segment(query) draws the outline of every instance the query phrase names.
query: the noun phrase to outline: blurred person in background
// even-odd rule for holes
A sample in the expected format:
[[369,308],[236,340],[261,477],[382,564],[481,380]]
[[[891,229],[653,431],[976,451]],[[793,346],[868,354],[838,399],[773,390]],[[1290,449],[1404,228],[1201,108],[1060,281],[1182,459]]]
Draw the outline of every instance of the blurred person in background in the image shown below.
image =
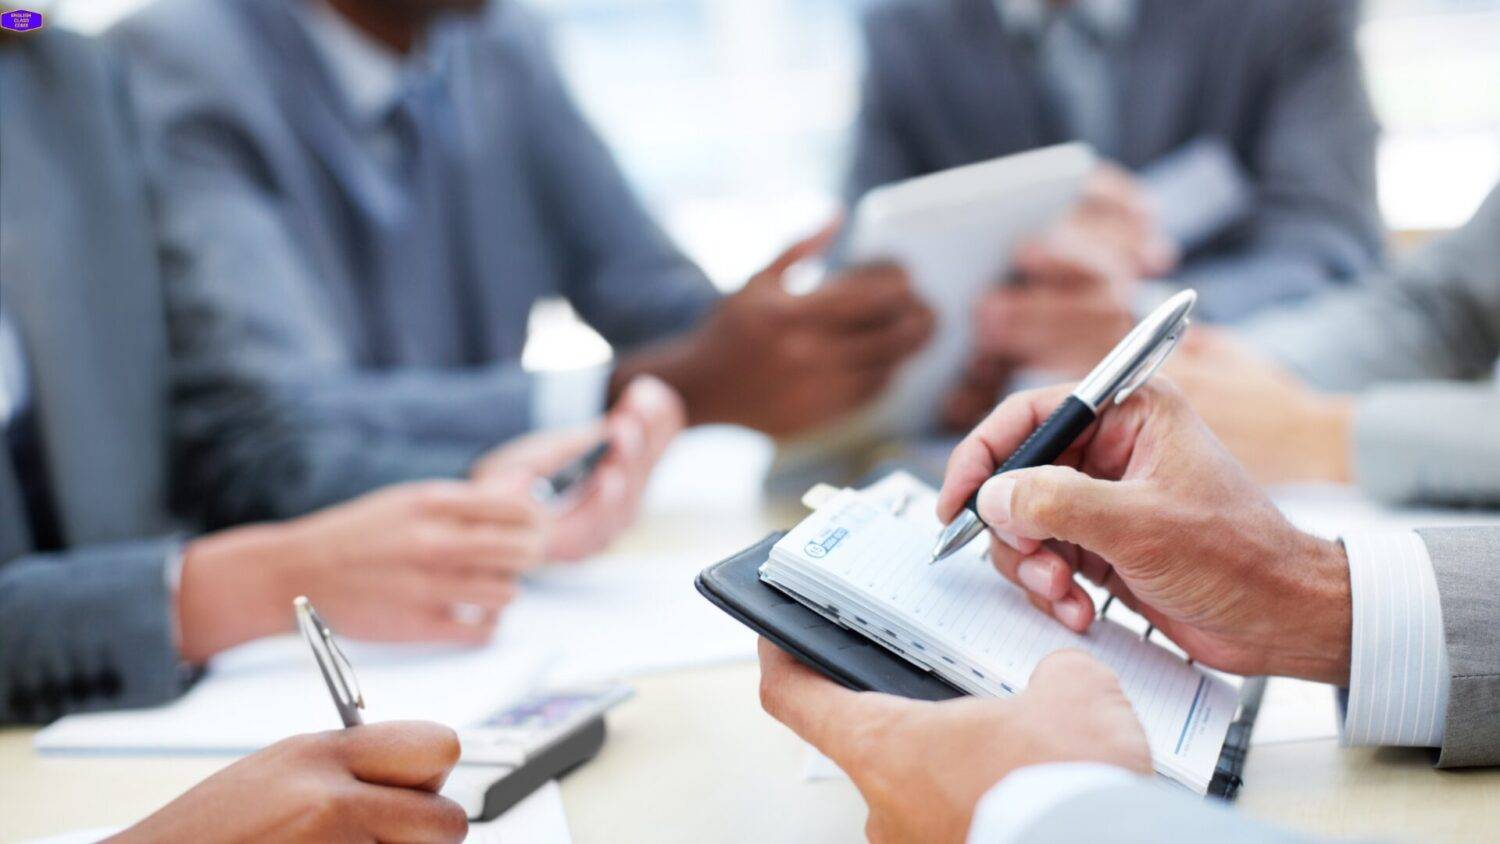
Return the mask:
[[[154,705],[183,693],[209,658],[240,643],[293,629],[292,598],[306,593],[350,636],[373,640],[478,643],[489,639],[523,572],[553,558],[581,556],[602,546],[628,522],[655,460],[683,423],[680,402],[666,386],[647,378],[628,386],[607,420],[575,431],[539,434],[488,451],[473,468],[475,480],[429,480],[394,486],[296,520],[193,536],[169,514],[170,380],[160,278],[147,188],[116,65],[94,41],[50,28],[0,37],[0,233],[0,715],[0,722],[46,722],[70,712]],[[581,453],[604,435],[615,447],[575,506],[554,511],[532,500],[532,483]],[[404,446],[413,465],[422,465],[421,443]]]
[[1267,313],[1232,332],[1193,334],[1168,369],[1221,439],[1258,479],[1270,483],[1321,481],[1358,484],[1368,494],[1390,503],[1500,506],[1500,388],[1495,379],[1500,356],[1500,190],[1496,188],[1466,226],[1427,247],[1391,274],[1299,307]]
[[[861,267],[801,298],[784,291],[780,276],[793,262],[822,248],[826,235],[796,245],[737,293],[722,297],[651,220],[565,88],[535,17],[519,3],[481,0],[162,0],[121,23],[110,35],[127,56],[148,147],[158,162],[169,304],[185,394],[184,426],[198,486],[234,488],[215,521],[297,513],[369,487],[368,457],[413,442],[431,445],[421,466],[385,460],[380,477],[467,471],[478,451],[508,436],[592,415],[638,373],[654,373],[683,395],[690,423],[737,422],[774,434],[791,434],[845,414],[877,394],[902,359],[925,343],[932,321],[897,268]],[[531,305],[544,296],[563,296],[618,352],[607,384],[591,373],[528,374],[519,362]],[[303,429],[295,436],[257,422],[267,411]]]
[[1215,321],[1236,321],[1264,307],[1315,296],[1364,276],[1382,257],[1382,229],[1376,205],[1374,163],[1377,127],[1363,82],[1354,40],[1358,6],[1353,0],[1183,3],[1163,0],[889,0],[876,5],[865,20],[866,69],[847,190],[849,204],[881,184],[1056,143],[1085,140],[1108,162],[1096,173],[1075,213],[1018,253],[1010,283],[997,285],[977,309],[977,349],[970,396],[953,423],[965,429],[993,404],[997,384],[1018,367],[1077,374],[1099,359],[1130,326],[1134,308],[1179,285],[1200,290],[1200,314]]

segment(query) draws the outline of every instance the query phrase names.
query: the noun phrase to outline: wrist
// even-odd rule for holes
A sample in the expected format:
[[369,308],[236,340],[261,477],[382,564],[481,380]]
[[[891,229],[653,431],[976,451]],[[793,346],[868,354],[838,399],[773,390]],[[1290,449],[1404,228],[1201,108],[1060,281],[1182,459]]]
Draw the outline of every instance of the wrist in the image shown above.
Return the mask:
[[687,424],[692,426],[735,421],[715,399],[714,387],[720,380],[715,376],[714,351],[710,336],[713,321],[711,317],[700,326],[680,336],[662,341],[639,350],[622,359],[611,376],[608,394],[611,405],[630,382],[639,375],[647,374],[657,377],[675,390],[683,399],[687,413]]
[[1338,685],[1347,685],[1351,659],[1352,602],[1348,557],[1341,543],[1304,535],[1306,543],[1292,558],[1297,563],[1289,568],[1295,576],[1282,594],[1293,600],[1276,618],[1283,635],[1279,647],[1267,659],[1266,674],[1291,677]]
[[208,535],[185,545],[177,604],[180,655],[189,663],[202,664],[218,653],[240,644],[291,628],[290,596],[282,600],[276,577],[277,563],[282,557],[282,527],[254,526]]

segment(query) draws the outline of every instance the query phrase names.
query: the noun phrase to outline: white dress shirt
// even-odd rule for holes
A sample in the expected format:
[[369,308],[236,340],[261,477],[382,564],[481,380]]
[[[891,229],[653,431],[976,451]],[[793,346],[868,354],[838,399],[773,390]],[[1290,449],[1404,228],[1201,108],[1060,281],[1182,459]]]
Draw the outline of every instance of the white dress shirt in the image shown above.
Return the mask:
[[[1342,539],[1350,565],[1352,613],[1352,649],[1348,708],[1344,728],[1344,742],[1355,745],[1436,746],[1442,743],[1450,680],[1439,596],[1430,556],[1418,535],[1412,531],[1352,533]],[[1133,775],[1123,769],[1095,763],[1055,763],[1016,770],[992,787],[977,804],[969,835],[969,844],[1005,844],[1022,841],[1025,830],[1060,804],[1078,796],[1130,782]]]
[[18,333],[4,312],[0,309],[0,434],[4,433],[13,419],[19,416],[29,397],[29,385]]
[[[405,56],[361,30],[325,2],[308,3],[302,18],[305,29],[342,97],[376,164],[391,173],[398,165],[401,145],[391,118],[416,76],[438,72],[425,56],[426,45],[419,45],[412,55]],[[532,379],[531,414],[534,428],[546,430],[577,426],[595,419],[604,409],[609,373],[603,366],[584,369],[537,372]]]

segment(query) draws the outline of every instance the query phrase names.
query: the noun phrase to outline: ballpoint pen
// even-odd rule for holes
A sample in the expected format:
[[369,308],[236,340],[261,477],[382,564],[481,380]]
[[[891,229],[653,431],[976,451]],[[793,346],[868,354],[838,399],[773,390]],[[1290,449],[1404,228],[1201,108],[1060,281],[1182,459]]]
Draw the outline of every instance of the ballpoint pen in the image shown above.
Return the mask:
[[[1196,292],[1190,289],[1175,294],[1138,324],[1078,385],[1064,401],[995,471],[993,475],[1053,463],[1110,405],[1122,403],[1153,375],[1174,349],[1190,322],[1189,317],[1196,301]],[[976,488],[955,519],[944,528],[932,553],[930,563],[935,563],[951,555],[982,533],[986,526],[979,516]]]
[[331,630],[318,614],[304,595],[293,599],[298,625],[311,649],[345,728],[363,724],[360,712],[364,707],[364,701],[351,664],[337,645]]
[[597,443],[572,462],[557,472],[547,477],[537,479],[533,487],[533,497],[545,504],[550,504],[560,499],[575,487],[588,479],[610,451],[610,441],[606,438]]

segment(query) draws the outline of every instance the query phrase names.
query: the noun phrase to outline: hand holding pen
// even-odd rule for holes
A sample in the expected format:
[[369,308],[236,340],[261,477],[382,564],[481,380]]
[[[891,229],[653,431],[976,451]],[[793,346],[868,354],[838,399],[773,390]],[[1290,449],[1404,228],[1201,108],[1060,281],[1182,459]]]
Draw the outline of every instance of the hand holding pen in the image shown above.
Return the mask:
[[527,487],[549,501],[550,523],[546,555],[549,560],[575,560],[600,551],[633,521],[653,469],[667,447],[685,425],[685,411],[680,397],[662,381],[644,375],[630,382],[606,417],[598,423],[572,430],[540,432],[516,439],[483,458],[470,474],[478,483],[511,482],[519,476]]

